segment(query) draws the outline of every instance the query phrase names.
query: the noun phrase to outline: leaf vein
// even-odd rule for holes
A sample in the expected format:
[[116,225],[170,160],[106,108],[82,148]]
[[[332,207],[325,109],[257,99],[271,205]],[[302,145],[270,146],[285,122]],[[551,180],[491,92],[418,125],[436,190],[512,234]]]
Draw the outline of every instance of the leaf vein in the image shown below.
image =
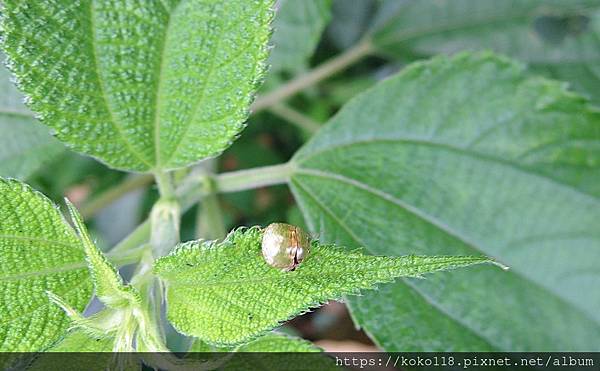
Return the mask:
[[[507,274],[512,274],[538,287],[559,301],[576,310],[583,316],[592,322],[600,325],[600,322],[594,318],[583,308],[576,303],[570,301],[559,293],[539,282],[527,276],[513,268],[508,271]],[[337,174],[331,174],[333,177],[326,175],[330,173],[312,170],[308,172],[304,168],[300,171],[308,175],[327,177],[344,182],[350,185],[364,190],[374,195],[384,199],[403,209],[404,202],[393,202],[397,199],[390,195],[373,189],[365,184],[352,179],[347,178]],[[484,250],[476,245],[457,231],[452,230],[448,225],[445,230],[443,222],[439,225],[432,223],[436,220],[431,218],[431,221],[427,219],[422,219],[435,227],[438,227],[449,235],[464,243],[468,247],[489,256]],[[307,190],[306,186],[301,186],[310,197],[326,212],[333,217],[334,213],[313,194]],[[354,238],[355,234],[348,234],[364,247],[369,246],[359,239]],[[346,231],[350,231],[350,228],[336,218],[335,218]],[[430,217],[420,212],[414,216],[421,217]],[[405,210],[410,211],[415,207],[411,207]],[[297,179],[295,184],[301,184]]]
[[152,164],[133,148],[132,144],[127,140],[119,123],[116,118],[109,102],[108,98],[100,70],[100,65],[98,57],[95,22],[95,13],[94,4],[95,0],[91,0],[89,6],[91,30],[91,34],[92,54],[93,52],[95,70],[99,87],[107,110],[111,118],[111,122],[125,145],[130,151],[132,155],[138,159],[143,164],[152,169]]

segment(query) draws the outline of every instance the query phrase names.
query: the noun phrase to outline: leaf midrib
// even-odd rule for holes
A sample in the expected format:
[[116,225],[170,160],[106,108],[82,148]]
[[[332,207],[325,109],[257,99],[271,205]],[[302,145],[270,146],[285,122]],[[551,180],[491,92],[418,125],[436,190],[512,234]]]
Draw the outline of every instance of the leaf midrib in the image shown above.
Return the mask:
[[452,313],[435,301],[435,298],[430,297],[427,293],[420,289],[419,287],[409,280],[403,279],[404,284],[423,299],[427,304],[431,306],[436,310],[441,313],[452,321],[463,327],[469,331],[473,335],[491,348],[497,351],[501,351],[506,348],[499,347],[495,344],[478,329],[466,325],[464,321],[459,317]]
[[[197,113],[198,108],[203,104],[208,85],[212,76],[216,60],[215,51],[219,48],[223,38],[219,38],[212,44],[214,45],[209,54],[213,56],[205,74],[205,79],[199,92],[198,97],[184,128],[182,133],[176,140],[174,147],[170,152],[165,162],[169,163],[176,154],[184,139],[186,137],[190,127]],[[215,12],[215,4],[211,8],[211,13]],[[206,35],[207,41],[213,35]]]
[[593,194],[568,184],[548,175],[534,170],[530,168],[523,167],[510,160],[505,159],[485,153],[475,151],[471,148],[467,147],[459,147],[451,143],[434,141],[430,139],[418,137],[399,137],[397,138],[372,138],[337,144],[330,145],[327,147],[313,152],[305,156],[300,155],[298,158],[293,158],[292,162],[296,164],[295,171],[305,171],[310,168],[302,168],[302,163],[307,161],[312,158],[332,151],[357,145],[383,143],[407,143],[426,146],[442,148],[484,161],[491,162],[503,165],[508,166],[521,173],[531,176],[535,176],[544,181],[587,198],[593,203],[597,203],[600,208],[600,198]]
[[[432,305],[432,308],[436,310],[440,313],[456,323],[460,326],[463,327],[478,337],[483,337],[478,328],[475,328],[460,318],[449,314],[445,309],[439,308],[439,305],[433,305],[432,302],[433,299],[428,297],[422,292],[405,283],[404,284],[424,300]],[[344,231],[361,246],[368,246],[362,240],[353,233],[351,229],[344,223],[328,208],[310,192],[303,186],[302,187],[298,181],[297,183],[298,187],[302,189],[307,195],[313,199],[316,204],[320,207],[337,222]],[[489,344],[492,348],[496,348],[500,349],[500,347],[492,343],[491,340],[484,341]],[[374,340],[376,337],[371,336]],[[297,196],[296,199],[300,199]],[[406,281],[404,278],[402,281]],[[578,310],[580,309],[576,308],[574,309]]]
[[169,10],[162,0],[160,2],[167,13],[168,19],[162,40],[160,61],[158,73],[158,79],[155,98],[154,121],[154,140],[156,165],[159,169],[161,166],[160,127],[161,121],[160,112],[161,103],[160,101],[163,83],[163,74],[166,57],[166,52],[167,41],[172,23],[173,16],[178,10],[183,1],[179,1]]
[[[299,280],[317,278],[329,278],[333,280],[339,277],[343,277],[350,274],[376,272],[382,269],[394,269],[394,267],[386,267],[384,268],[374,267],[371,269],[363,269],[352,271],[338,271],[333,274],[326,272],[313,272],[295,276],[291,278],[277,277],[270,277],[260,276],[257,278],[247,278],[236,280],[221,280],[213,282],[204,280],[189,282],[177,280],[177,286],[192,286],[196,287],[209,286],[220,286],[245,285],[255,283],[262,283],[285,282],[292,285],[295,280]],[[420,277],[425,274],[456,269],[464,266],[460,265],[457,267],[449,267],[445,269],[439,269],[426,272],[410,274],[400,274],[395,277],[390,277],[386,282],[402,277]],[[451,264],[463,264],[471,261],[473,265],[481,262],[474,261],[470,258],[461,259],[459,255]],[[439,265],[441,262],[427,262],[416,265],[418,267],[425,267]],[[175,280],[172,275],[164,275],[166,280]]]
[[[359,188],[385,200],[388,201],[420,218],[425,217],[432,219],[421,219],[434,227],[442,230],[450,236],[455,238],[462,242],[468,247],[489,256],[489,254],[485,252],[478,246],[460,233],[451,229],[446,225],[447,230],[440,227],[435,223],[433,218],[419,211],[419,214],[412,213],[412,210],[418,210],[412,206],[408,209],[403,207],[405,203],[386,193],[374,189],[368,185],[355,180],[347,178],[338,174],[330,173],[333,177],[323,175],[329,173],[318,171],[321,175],[315,175],[314,172],[310,172],[305,169],[300,171],[307,175],[327,177],[344,182],[349,185]],[[566,305],[576,310],[584,317],[596,324],[600,325],[600,322],[588,314],[587,310],[563,297],[560,293],[554,292],[551,287],[547,287],[542,283],[536,281],[524,275],[512,267],[507,273],[515,275],[519,278],[531,283]],[[321,202],[304,186],[296,178],[296,184],[301,188],[328,214],[333,217],[340,226],[359,244],[368,248],[368,245],[361,241],[361,239],[352,232],[350,228],[338,218],[334,212]],[[392,201],[396,199],[399,203]]]
[[120,124],[115,116],[107,95],[103,77],[100,69],[100,65],[98,57],[95,20],[96,16],[94,6],[95,0],[91,0],[89,4],[89,18],[91,34],[90,38],[92,47],[93,61],[99,89],[107,111],[110,117],[110,120],[119,136],[132,155],[150,170],[154,166],[135,149],[124,134]]
[[[177,138],[174,148],[170,153],[166,161],[168,165],[176,155],[192,125],[193,122],[206,97],[207,86],[215,71],[215,68],[221,68],[230,63],[235,62],[236,57],[215,67],[216,58],[212,58],[206,74],[206,79],[205,79],[200,92],[184,129],[182,135]],[[213,55],[215,50],[219,48],[223,38],[219,38],[213,48]],[[254,75],[259,65],[258,63],[255,63],[252,76]],[[230,112],[223,115],[223,117],[235,114]],[[216,120],[214,119],[202,121],[205,122],[213,122]],[[260,16],[263,16],[262,12]],[[247,45],[251,45],[251,42]]]

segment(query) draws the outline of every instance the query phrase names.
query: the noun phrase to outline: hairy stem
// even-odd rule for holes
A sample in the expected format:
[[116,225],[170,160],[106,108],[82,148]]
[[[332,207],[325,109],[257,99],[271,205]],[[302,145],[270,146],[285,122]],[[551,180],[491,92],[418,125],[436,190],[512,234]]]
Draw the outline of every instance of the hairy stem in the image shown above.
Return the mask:
[[369,39],[365,39],[343,53],[333,58],[314,69],[297,77],[279,88],[257,99],[252,106],[252,111],[255,113],[272,106],[321,81],[345,69],[375,51]]
[[161,197],[153,207],[150,215],[151,223],[150,227],[151,231],[151,243],[155,258],[166,255],[179,241],[180,223],[181,212],[179,202],[174,198],[166,199]]
[[[314,69],[296,78],[272,92],[256,100],[251,108],[255,113],[268,108],[275,114],[311,133],[317,132],[319,125],[307,117],[285,105],[278,103],[301,91],[341,71],[372,53],[374,49],[369,40],[365,39],[343,53],[333,58]],[[126,193],[150,184],[153,176],[146,174],[131,178],[116,187],[111,189],[97,197],[81,208],[81,213],[85,220],[97,212]],[[155,176],[159,188],[166,188],[160,193],[167,193],[172,190],[168,174],[157,172]]]
[[[278,165],[268,166],[219,174],[214,177],[215,187],[215,193],[228,193],[252,189],[260,187],[287,183],[292,172],[292,166],[288,163]],[[207,195],[207,190],[202,185],[206,178],[205,173],[192,172],[181,184],[175,192],[177,198],[181,209],[181,213],[185,213],[189,209]],[[148,242],[151,230],[150,221],[146,220],[112,250],[113,253],[126,251],[137,247]]]
[[223,215],[218,197],[215,193],[211,193],[204,197],[200,205],[199,211],[197,216],[198,220],[197,227],[197,237],[199,238],[211,240],[222,239],[227,234],[223,220]]
[[[273,106],[306,88],[341,71],[372,53],[374,49],[369,39],[364,39],[355,46],[311,71],[300,76],[272,92],[256,100],[252,106],[253,112],[258,112],[269,107]],[[271,167],[237,171],[216,176],[216,193],[234,192],[277,184],[286,183],[291,172],[288,163]],[[199,187],[206,175],[192,172],[182,183],[175,192],[183,213],[205,196],[205,192]],[[135,248],[147,242],[150,234],[150,222],[146,220],[112,250],[115,253]],[[163,179],[164,175],[157,175],[156,179],[160,190]]]
[[143,188],[151,184],[154,179],[152,175],[146,174],[141,175],[135,175],[127,178],[123,182],[99,195],[83,205],[80,209],[80,213],[84,219],[88,219],[96,214],[96,213],[128,193],[138,189]]
[[175,193],[174,192],[172,180],[171,176],[169,173],[159,170],[157,170],[154,174],[155,179],[160,193],[160,197],[164,199],[173,198]]
[[199,238],[211,240],[221,239],[226,236],[226,231],[221,206],[217,194],[216,183],[214,179],[214,174],[212,174],[216,167],[216,162],[211,160],[208,165],[211,175],[204,178],[203,187],[206,194],[202,199],[198,208],[196,216],[196,237]]
[[303,130],[307,131],[308,133],[313,134],[319,130],[320,124],[312,120],[312,119],[301,113],[284,104],[278,104],[268,109],[273,113],[291,123]]
[[163,289],[160,284],[159,280],[152,275],[152,268],[154,260],[154,253],[147,251],[142,255],[141,259],[131,280],[131,284],[141,292],[143,301],[142,304],[141,314],[138,319],[139,325],[144,324],[138,333],[137,344],[137,351],[163,351],[163,349],[148,349],[143,339],[152,339],[153,348],[164,348],[166,351],[165,341],[163,317],[162,318]]
[[167,350],[165,343],[166,339],[164,331],[166,327],[165,320],[163,316],[164,290],[159,280],[151,275],[154,259],[165,255],[179,242],[180,208],[173,186],[171,175],[158,169],[154,174],[159,189],[160,197],[153,207],[151,213],[149,227],[151,251],[147,251],[140,258],[139,263],[130,282],[142,293],[143,302],[136,318],[138,322],[139,330],[136,335],[136,342],[137,350],[154,352]]
[[292,170],[289,163],[277,165],[268,166],[220,174],[215,177],[216,191],[220,193],[224,193],[235,192],[267,186],[287,183],[291,174]]

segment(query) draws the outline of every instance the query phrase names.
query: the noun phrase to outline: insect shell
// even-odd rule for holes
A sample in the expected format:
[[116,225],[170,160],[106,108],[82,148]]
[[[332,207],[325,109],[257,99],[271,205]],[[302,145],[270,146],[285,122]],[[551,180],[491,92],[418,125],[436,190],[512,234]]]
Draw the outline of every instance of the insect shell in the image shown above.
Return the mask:
[[264,229],[262,241],[262,253],[265,260],[268,264],[283,271],[293,271],[308,255],[311,242],[310,236],[301,229],[295,226],[283,223],[272,223]]

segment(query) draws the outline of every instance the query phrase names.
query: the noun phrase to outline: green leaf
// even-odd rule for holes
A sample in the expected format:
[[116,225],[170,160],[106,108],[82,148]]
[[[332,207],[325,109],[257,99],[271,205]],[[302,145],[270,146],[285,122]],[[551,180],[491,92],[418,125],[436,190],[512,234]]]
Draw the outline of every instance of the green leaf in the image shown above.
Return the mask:
[[212,346],[197,339],[188,352],[230,352],[234,351],[243,353],[250,352],[266,353],[267,352],[322,352],[322,350],[307,340],[279,333],[271,332],[237,348],[231,347],[220,347]]
[[307,65],[308,60],[312,55],[320,39],[324,29],[331,17],[331,0],[282,0],[278,2],[279,7],[273,25],[275,31],[272,40],[274,47],[270,57],[271,70],[276,72],[283,70],[297,72]]
[[67,200],[66,201],[71,218],[82,242],[91,276],[95,289],[95,294],[102,303],[111,308],[129,308],[133,306],[139,306],[141,302],[140,294],[133,286],[125,285],[115,266],[110,263],[105,256],[92,241],[81,217],[74,205]]
[[83,310],[91,298],[92,288],[81,242],[53,204],[46,198],[26,185],[17,181],[0,179],[0,351],[24,351],[31,352],[41,350],[52,344],[63,335],[70,321],[63,311],[49,301],[45,291],[50,291],[62,297],[79,310]]
[[[51,369],[56,369],[59,363],[62,371],[76,371],[84,369],[91,370],[105,370],[109,369],[132,370],[142,370],[139,358],[133,353],[114,353],[113,346],[114,338],[109,336],[102,337],[92,336],[80,330],[76,330],[68,333],[66,337],[53,347],[46,352],[38,355],[32,365],[26,369],[32,371],[43,371]],[[70,353],[66,359],[64,353]],[[68,362],[64,361],[68,358]]]
[[[4,176],[25,179],[31,175],[44,164],[53,159],[64,150],[64,146],[50,135],[48,129],[35,120],[32,114],[23,106],[23,97],[15,88],[9,78],[9,73],[4,67],[0,66],[0,104],[0,153],[0,176]],[[0,55],[0,65],[4,61],[4,57]]]
[[[333,359],[324,355],[318,355],[308,356],[304,354],[289,354],[293,353],[319,353],[323,351],[307,340],[278,333],[269,333],[237,348],[225,347],[215,347],[198,340],[191,346],[189,358],[206,358],[207,353],[211,353],[212,358],[223,358],[218,352],[228,352],[231,357],[219,370],[247,370],[251,369],[262,370],[338,370]],[[193,354],[193,352],[203,352],[200,354]],[[239,355],[230,352],[243,353]],[[281,363],[285,358],[285,364]],[[271,355],[266,353],[276,353]],[[257,353],[256,355],[248,353]],[[287,353],[283,355],[279,353]]]
[[197,337],[209,343],[219,345],[233,345],[243,343],[277,326],[283,321],[320,305],[329,300],[338,299],[345,294],[356,294],[361,289],[374,288],[377,283],[388,282],[399,276],[418,276],[430,272],[461,267],[488,261],[485,257],[462,256],[432,257],[406,256],[393,258],[369,256],[356,252],[346,252],[331,245],[321,245],[314,241],[309,257],[293,272],[284,272],[267,265],[261,254],[262,231],[258,228],[233,231],[223,243],[195,241],[179,245],[171,254],[156,261],[154,271],[167,285],[168,318],[179,332]]
[[[536,69],[551,72],[550,76],[565,77],[559,73],[552,73],[555,67],[564,66],[581,70],[589,70],[600,63],[600,0],[574,0],[570,1],[554,0],[507,1],[485,0],[414,0],[404,1],[388,0],[383,2],[373,29],[373,41],[380,53],[402,59],[468,50],[493,50],[529,63]],[[597,74],[570,74],[570,81],[584,92],[600,100],[600,96],[596,90],[590,90],[587,82],[590,75],[597,81]]]
[[567,64],[562,64],[551,66],[547,65],[543,66],[534,66],[533,71],[544,75],[551,76],[559,80],[568,81],[574,90],[581,93],[591,100],[596,106],[600,105],[600,63],[594,61],[589,63]]
[[565,90],[564,84],[526,75],[522,66],[488,53],[464,54],[452,58],[442,57],[414,65],[352,100],[291,160],[296,169],[289,182],[312,233],[320,235],[324,241],[351,247],[363,246],[373,254],[486,254],[511,267],[508,273],[486,267],[436,275],[427,281],[406,279],[382,287],[379,292],[350,300],[354,318],[382,348],[389,351],[482,350],[524,351],[539,350],[597,350],[600,327],[600,278],[596,264],[600,256],[600,113],[588,105],[585,100]]
[[0,176],[11,177],[21,179],[26,179],[42,166],[55,158],[64,151],[64,146],[59,142],[51,137],[46,127],[40,124],[34,119],[28,116],[3,112],[0,111],[0,151]]
[[374,15],[379,0],[353,0],[351,7],[346,0],[333,0],[332,9],[332,20],[326,31],[327,35],[327,39],[340,49],[347,49],[358,43],[368,29]]
[[55,129],[57,137],[76,150],[98,158],[116,168],[137,171],[178,168],[218,154],[230,144],[243,127],[253,95],[263,75],[272,15],[272,0],[164,0],[134,4],[124,0],[35,1],[27,2],[8,0],[3,3],[2,21],[3,47],[9,58],[9,66],[29,100],[29,107],[40,115],[41,121]]
[[[81,330],[72,331],[63,339],[58,344],[47,350],[50,352],[112,352],[113,349],[114,337],[100,337],[92,336]],[[108,364],[108,360],[106,360],[105,364]]]

